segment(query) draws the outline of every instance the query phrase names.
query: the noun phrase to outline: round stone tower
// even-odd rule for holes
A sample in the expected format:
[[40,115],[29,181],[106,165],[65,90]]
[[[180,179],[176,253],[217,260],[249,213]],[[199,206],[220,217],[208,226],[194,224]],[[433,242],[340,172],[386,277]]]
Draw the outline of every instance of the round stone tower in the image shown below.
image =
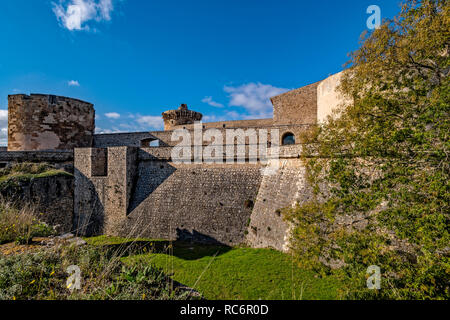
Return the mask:
[[95,112],[92,104],[80,100],[64,97],[51,95],[35,94],[28,95],[22,94],[8,95],[8,151],[62,150],[70,150],[76,147],[91,147],[92,143],[95,126]]
[[164,121],[164,130],[172,130],[176,129],[176,127],[187,124],[192,124],[197,121],[201,121],[202,117],[202,114],[188,109],[186,104],[182,104],[177,110],[171,110],[163,112],[162,114]]

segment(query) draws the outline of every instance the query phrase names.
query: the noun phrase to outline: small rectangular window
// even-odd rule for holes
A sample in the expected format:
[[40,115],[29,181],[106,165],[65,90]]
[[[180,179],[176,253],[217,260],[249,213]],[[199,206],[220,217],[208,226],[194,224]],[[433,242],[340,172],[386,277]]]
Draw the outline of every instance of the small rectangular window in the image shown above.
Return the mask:
[[91,152],[91,176],[107,176],[107,151],[109,151],[105,148],[93,148]]

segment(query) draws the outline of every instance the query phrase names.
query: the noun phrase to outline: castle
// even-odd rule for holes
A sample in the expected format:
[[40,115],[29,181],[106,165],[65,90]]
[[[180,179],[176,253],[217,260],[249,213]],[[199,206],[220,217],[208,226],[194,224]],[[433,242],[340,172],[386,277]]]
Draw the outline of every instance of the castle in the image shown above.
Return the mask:
[[[69,224],[67,230],[84,235],[104,234],[121,236],[176,240],[177,239],[220,243],[230,245],[245,243],[255,247],[270,247],[280,250],[286,250],[289,238],[289,228],[282,219],[279,209],[307,200],[311,195],[305,176],[305,169],[299,157],[301,149],[300,134],[323,120],[343,101],[336,89],[341,77],[340,73],[319,82],[272,97],[273,119],[262,119],[201,123],[202,114],[189,109],[187,105],[163,113],[164,131],[103,134],[95,134],[95,111],[92,104],[79,100],[59,96],[36,94],[27,95],[21,94],[8,96],[8,149],[0,152],[0,165],[24,161],[45,161],[73,172],[73,207],[54,214],[64,215]],[[172,139],[173,130],[184,129],[191,133],[200,121],[203,132],[211,128],[223,133],[229,129],[243,129],[268,130],[267,147],[279,146],[279,159],[249,161],[248,149],[253,142],[245,140],[246,151],[244,164],[234,162],[180,163],[173,160],[172,150],[179,142]],[[264,175],[262,170],[276,160],[279,165],[274,175]],[[203,140],[199,143],[205,148],[211,143]],[[275,128],[279,134],[271,134]]]

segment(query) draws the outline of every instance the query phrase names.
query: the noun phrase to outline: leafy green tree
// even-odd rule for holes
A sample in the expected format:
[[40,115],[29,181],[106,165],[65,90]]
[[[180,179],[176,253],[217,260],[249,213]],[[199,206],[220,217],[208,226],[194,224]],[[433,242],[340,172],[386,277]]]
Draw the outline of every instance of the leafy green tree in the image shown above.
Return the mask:
[[[342,107],[323,125],[307,134],[303,155],[315,196],[311,201],[297,205],[295,209],[286,209],[286,219],[293,224],[292,248],[303,265],[340,275],[346,284],[344,292],[347,298],[404,299],[424,299],[449,298],[450,263],[449,210],[450,187],[449,164],[449,109],[450,95],[449,84],[450,2],[445,0],[409,1],[404,3],[398,16],[392,20],[387,20],[377,29],[362,36],[360,48],[351,54],[350,66],[345,70],[339,90],[351,102]],[[370,290],[366,288],[367,268],[371,265],[380,265],[382,274],[381,290]]]

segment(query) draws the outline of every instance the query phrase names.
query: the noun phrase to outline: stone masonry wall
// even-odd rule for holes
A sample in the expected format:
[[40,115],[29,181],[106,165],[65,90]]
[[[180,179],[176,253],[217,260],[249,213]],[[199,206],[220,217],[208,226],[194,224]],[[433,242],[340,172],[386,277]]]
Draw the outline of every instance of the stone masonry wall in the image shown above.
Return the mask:
[[234,244],[242,243],[261,180],[261,164],[175,164],[169,160],[156,158],[143,150],[128,147],[113,147],[107,149],[107,176],[94,176],[91,170],[98,171],[97,155],[102,149],[89,148],[75,149],[75,191],[74,220],[81,234],[90,235],[103,233],[111,235],[148,237],[170,239],[184,239],[195,238],[196,240]]
[[[132,147],[111,147],[107,149],[91,148],[85,148],[75,149],[74,173],[75,177],[74,216],[74,224],[77,228],[79,234],[84,235],[113,234],[116,229],[116,225],[123,219],[127,218],[127,211],[136,173],[137,149]],[[101,164],[99,160],[99,156],[104,162],[105,170],[100,170]]]
[[74,149],[74,175],[75,179],[74,188],[74,211],[73,222],[76,234],[83,235],[94,235],[103,233],[104,216],[105,210],[104,210],[107,176],[98,176],[92,175],[92,159],[95,159],[96,149],[86,148]]
[[331,76],[324,80],[320,83],[317,89],[317,119],[319,123],[324,123],[327,119],[328,116],[332,116],[334,111],[342,107],[351,102],[351,100],[344,97],[338,90],[343,74],[343,72],[341,72]]
[[306,171],[301,159],[295,158],[280,159],[280,166],[278,171],[273,175],[268,175],[263,177],[251,218],[248,230],[247,242],[250,246],[260,248],[270,247],[279,250],[285,251],[288,249],[289,237],[289,227],[283,220],[280,209],[293,206],[298,202],[303,202],[308,200],[312,195],[311,190],[308,186],[306,179]]
[[8,151],[58,150],[70,150],[76,147],[91,147],[94,129],[94,109],[92,104],[75,99],[50,95],[33,94],[29,95],[19,94],[17,95],[8,95]]
[[274,116],[273,121],[274,125],[281,124],[317,124],[317,88],[320,82],[318,82],[313,84],[287,92],[272,98],[271,99],[274,109]]
[[[224,146],[226,143],[226,134],[227,130],[243,130],[244,134],[249,132],[253,129],[260,137],[260,130],[267,130],[267,142],[274,144],[272,136],[273,130],[278,130],[279,133],[277,142],[280,146],[282,143],[282,138],[285,133],[292,133],[295,135],[296,141],[300,141],[300,136],[304,131],[309,129],[312,126],[309,124],[288,124],[286,125],[263,126],[251,127],[241,127],[243,128],[235,127],[236,128],[229,127],[225,127],[213,128],[219,131],[222,135]],[[164,147],[175,146],[180,144],[181,140],[172,140],[173,131],[161,131],[159,132],[151,132],[151,135],[160,141],[159,146]],[[191,127],[186,129],[190,134],[191,138],[191,142],[193,145],[194,137],[194,131]],[[205,146],[211,144],[211,142],[204,139],[202,143]],[[202,129],[204,133],[208,129],[213,129],[207,127]],[[249,142],[248,138],[246,138],[245,144],[248,144]]]
[[[88,148],[75,150],[75,222],[81,233],[86,235],[103,234],[131,237],[145,237],[175,240],[179,239],[206,242],[217,242],[229,245],[234,245],[246,242],[255,247],[271,247],[281,250],[285,250],[287,238],[287,227],[278,213],[278,209],[295,204],[297,200],[307,199],[308,191],[305,185],[304,172],[299,156],[299,145],[280,147],[281,165],[273,175],[264,176],[262,171],[265,167],[264,163],[222,164],[179,164],[172,162],[169,152],[170,148],[146,148],[116,147],[105,149]],[[95,176],[92,172],[100,172],[101,161],[107,162],[106,176]],[[107,157],[99,156],[107,150]]]
[[136,189],[131,202],[128,216],[119,227],[114,234],[125,236],[131,235],[141,237],[159,238],[175,240],[193,240],[203,242],[218,242],[228,245],[235,245],[243,242],[247,226],[261,181],[260,165],[256,164],[234,165],[221,164],[200,165],[186,164],[182,165],[163,161],[141,161],[138,168]]
[[[202,123],[203,129],[216,128],[241,128],[258,127],[271,126],[273,122],[273,119],[250,119],[248,120],[232,120],[228,121],[210,122],[206,122]],[[193,129],[194,124],[186,124],[184,125],[173,126],[172,130],[175,129],[182,129],[184,128],[189,129]]]
[[147,132],[132,132],[130,133],[119,133],[97,134],[94,135],[93,143],[93,147],[98,148],[103,148],[120,146],[143,147],[142,143],[146,141],[156,140],[157,138],[152,135],[151,133]]

